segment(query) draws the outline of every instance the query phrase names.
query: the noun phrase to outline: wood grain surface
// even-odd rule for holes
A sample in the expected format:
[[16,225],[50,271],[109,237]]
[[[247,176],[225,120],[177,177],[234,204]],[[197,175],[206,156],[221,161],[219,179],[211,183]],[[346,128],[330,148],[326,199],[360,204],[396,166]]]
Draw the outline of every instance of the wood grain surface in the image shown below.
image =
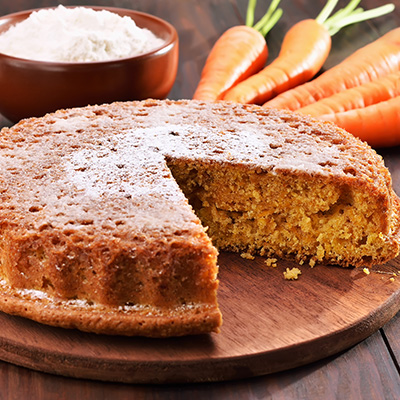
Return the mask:
[[[127,384],[68,378],[21,367],[5,362],[0,362],[0,399],[131,399],[263,399],[400,399],[400,345],[398,334],[400,327],[400,315],[398,314],[380,329],[376,330],[385,321],[372,313],[367,319],[371,336],[357,344],[346,350],[292,369],[252,378],[219,382],[206,382],[190,384]],[[173,99],[190,98],[198,81],[201,69],[212,45],[222,32],[233,25],[243,23],[247,0],[134,0],[94,0],[90,2],[83,0],[16,0],[0,2],[0,15],[21,10],[45,6],[89,4],[131,8],[157,15],[168,20],[177,28],[180,39],[180,61],[177,79],[169,97]],[[330,68],[356,49],[366,44],[400,24],[400,0],[395,0],[396,10],[387,17],[349,27],[334,36],[332,51],[323,69]],[[324,4],[325,0],[280,0],[285,12],[280,22],[268,36],[268,44],[271,60],[278,54],[283,35],[291,25],[303,18],[315,17]],[[395,190],[400,194],[400,161],[399,148],[379,150],[392,174]],[[394,292],[386,292],[388,299],[379,310],[391,308],[398,300],[398,287],[380,284],[379,291],[385,286]],[[7,322],[13,326],[16,343],[24,343],[28,335],[23,325],[18,326],[18,318]],[[343,294],[348,301],[355,288],[363,285],[369,277],[361,275]],[[295,294],[308,280],[308,272],[320,274],[323,268],[304,271],[300,281],[294,282]],[[346,321],[354,317],[353,311],[342,308],[340,318]],[[367,308],[368,299],[362,296],[361,304],[354,298],[356,310]],[[374,0],[363,0],[362,4],[367,10],[381,3]],[[265,2],[259,0],[257,8],[258,18],[265,10]],[[260,324],[257,314],[253,320],[247,318],[246,323]],[[321,310],[320,299],[316,298],[313,304],[317,310]],[[9,122],[0,116],[0,126],[8,126]],[[30,346],[36,347],[35,340],[30,337]],[[381,277],[372,273],[372,282]],[[376,299],[372,285],[369,294]],[[338,5],[344,5],[348,1],[340,0]],[[321,348],[316,346],[313,350],[317,354]],[[30,359],[34,363],[40,361],[40,355],[37,359]],[[391,312],[383,311],[385,319]],[[276,279],[281,279],[280,273],[276,273]],[[322,302],[326,305],[327,298],[323,297]],[[359,335],[359,330],[354,330],[353,334]],[[325,312],[320,317],[327,317]],[[297,329],[296,320],[293,325]]]

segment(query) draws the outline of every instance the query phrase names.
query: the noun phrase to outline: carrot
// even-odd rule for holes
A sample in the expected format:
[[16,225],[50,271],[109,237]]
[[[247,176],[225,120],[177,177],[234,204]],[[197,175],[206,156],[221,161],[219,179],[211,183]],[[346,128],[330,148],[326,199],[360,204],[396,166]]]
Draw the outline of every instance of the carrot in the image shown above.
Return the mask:
[[373,147],[386,147],[400,145],[400,96],[396,96],[388,100],[373,104],[366,107],[332,114],[322,115],[318,119],[334,122],[337,125],[363,140],[367,142]]
[[201,74],[201,78],[192,99],[216,101],[222,99],[224,92],[237,83],[260,70],[264,66],[268,56],[268,46],[267,48],[265,37],[282,15],[282,10],[277,8],[280,0],[273,0],[267,12],[264,16],[258,23],[254,25],[254,12],[256,4],[256,0],[249,0],[246,18],[246,25],[241,25],[233,27],[224,32],[216,42],[211,50]]
[[328,114],[341,113],[352,109],[363,108],[392,98],[400,95],[400,71],[387,75],[370,82],[365,83],[359,86],[348,89],[333,95],[301,108],[296,111],[315,117]]
[[310,79],[317,73],[324,63],[330,50],[331,44],[330,36],[322,25],[311,19],[307,19],[300,22],[293,26],[287,34],[283,42],[281,51],[278,58],[260,72],[239,83],[225,93],[224,100],[233,101],[241,103],[249,103],[262,104],[270,98],[277,94],[287,90],[304,82]]
[[376,79],[390,73],[392,73],[400,69],[400,28],[396,28],[374,41],[356,51],[340,63],[323,73],[312,81],[305,83],[278,95],[264,104],[265,107],[294,110],[301,108],[334,94]]
[[331,48],[331,36],[338,32],[344,26],[386,13],[393,10],[393,5],[388,5],[364,12],[356,8],[361,0],[353,0],[344,8],[338,11],[330,17],[329,16],[339,0],[329,0],[316,19],[309,19],[303,20],[294,25],[285,35],[279,55],[274,61],[258,73],[241,82],[226,92],[223,99],[237,102],[262,104],[277,95],[310,80],[320,70],[328,56]]

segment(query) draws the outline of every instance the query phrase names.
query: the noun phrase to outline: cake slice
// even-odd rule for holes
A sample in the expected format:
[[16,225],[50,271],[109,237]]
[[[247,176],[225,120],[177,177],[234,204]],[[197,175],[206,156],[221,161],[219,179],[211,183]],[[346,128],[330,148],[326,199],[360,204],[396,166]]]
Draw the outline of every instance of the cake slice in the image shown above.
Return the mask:
[[266,109],[256,106],[216,102],[147,100],[64,110],[39,118],[24,120],[13,127],[2,129],[0,137],[0,310],[27,317],[46,324],[98,333],[163,337],[218,332],[222,321],[217,301],[218,249],[295,259],[300,262],[337,264],[343,266],[366,266],[384,263],[397,256],[399,249],[399,200],[392,188],[390,175],[379,155],[367,145],[330,123],[323,123],[289,112]]

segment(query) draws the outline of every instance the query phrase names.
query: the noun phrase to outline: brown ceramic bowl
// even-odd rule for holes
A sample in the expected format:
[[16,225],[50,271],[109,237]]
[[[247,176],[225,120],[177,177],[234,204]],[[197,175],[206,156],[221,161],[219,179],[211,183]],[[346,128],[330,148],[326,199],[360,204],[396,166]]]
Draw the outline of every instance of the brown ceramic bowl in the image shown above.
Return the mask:
[[[137,56],[109,61],[76,63],[35,61],[10,56],[0,53],[0,113],[10,120],[15,122],[27,117],[40,116],[61,108],[107,103],[115,101],[138,100],[149,98],[162,99],[168,95],[175,81],[178,63],[178,36],[174,27],[167,22],[154,16],[132,10],[108,7],[89,7],[95,10],[105,9],[120,15],[131,17],[139,27],[149,29],[157,36],[165,40],[164,45],[150,52]],[[28,17],[30,13],[38,10],[29,10],[0,17],[0,34]]]

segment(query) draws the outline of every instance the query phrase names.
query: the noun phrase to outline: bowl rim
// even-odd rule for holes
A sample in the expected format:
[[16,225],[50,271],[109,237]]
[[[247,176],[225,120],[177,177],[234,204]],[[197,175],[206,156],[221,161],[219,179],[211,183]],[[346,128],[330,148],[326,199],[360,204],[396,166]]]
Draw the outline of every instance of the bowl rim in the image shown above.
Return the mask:
[[[99,61],[75,62],[57,61],[35,60],[27,58],[18,57],[7,54],[0,51],[0,56],[6,59],[14,60],[23,63],[38,64],[36,65],[60,66],[74,68],[74,66],[80,67],[85,66],[104,65],[125,62],[129,60],[138,60],[160,55],[167,53],[179,40],[176,28],[169,22],[155,15],[136,10],[118,7],[82,5],[83,6],[77,5],[73,6],[62,6],[69,9],[77,8],[88,8],[97,11],[105,10],[116,13],[121,12],[126,13],[126,12],[146,18],[150,19],[166,27],[169,34],[169,38],[162,45],[144,53],[138,55],[108,60]],[[43,7],[24,10],[0,16],[0,27],[2,19],[10,19],[27,14],[27,19],[31,13],[43,10],[57,9],[57,5],[52,7]],[[133,19],[133,16],[129,16]]]

